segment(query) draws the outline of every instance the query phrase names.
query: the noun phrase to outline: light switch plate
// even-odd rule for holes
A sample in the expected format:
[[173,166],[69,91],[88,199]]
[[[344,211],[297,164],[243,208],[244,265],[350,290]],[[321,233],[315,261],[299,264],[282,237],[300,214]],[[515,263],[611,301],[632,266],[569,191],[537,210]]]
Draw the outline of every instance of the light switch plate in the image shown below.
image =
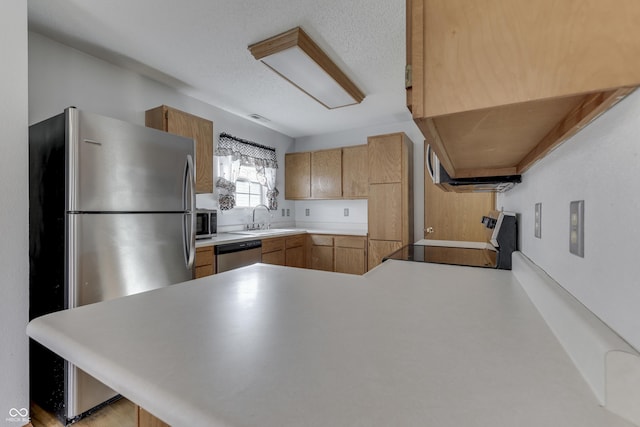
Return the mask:
[[542,208],[542,204],[540,203],[536,203],[535,206],[535,210],[534,229],[534,233],[535,237],[540,239],[541,237],[541,222]]
[[579,201],[574,201],[570,202],[570,252],[580,257],[584,257],[584,199]]
[[349,208],[344,208],[344,216],[347,217],[349,216]]

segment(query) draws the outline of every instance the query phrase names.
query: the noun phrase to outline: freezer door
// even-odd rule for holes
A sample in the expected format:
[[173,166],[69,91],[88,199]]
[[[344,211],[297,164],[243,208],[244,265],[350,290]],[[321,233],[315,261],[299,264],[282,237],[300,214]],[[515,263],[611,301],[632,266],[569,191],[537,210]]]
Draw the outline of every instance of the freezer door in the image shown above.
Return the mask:
[[192,160],[194,155],[194,140],[134,124],[85,112],[69,107],[66,111],[67,147],[67,211],[72,212],[146,212],[169,211],[174,212],[192,210],[194,197]]

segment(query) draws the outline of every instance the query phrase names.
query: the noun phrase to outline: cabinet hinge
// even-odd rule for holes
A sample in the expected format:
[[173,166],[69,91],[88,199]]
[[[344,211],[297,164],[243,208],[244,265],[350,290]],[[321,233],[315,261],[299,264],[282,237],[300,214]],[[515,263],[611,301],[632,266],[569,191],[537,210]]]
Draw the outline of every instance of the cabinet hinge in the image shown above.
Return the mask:
[[408,89],[412,87],[412,68],[410,64],[407,64],[405,68],[405,88]]

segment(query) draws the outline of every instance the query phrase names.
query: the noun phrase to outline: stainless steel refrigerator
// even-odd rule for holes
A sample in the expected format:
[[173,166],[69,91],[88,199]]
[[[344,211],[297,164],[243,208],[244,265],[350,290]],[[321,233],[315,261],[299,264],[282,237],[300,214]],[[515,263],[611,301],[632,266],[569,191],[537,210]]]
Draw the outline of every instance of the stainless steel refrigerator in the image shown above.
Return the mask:
[[[29,127],[30,207],[30,319],[49,313],[159,288],[191,279],[195,250],[194,140],[98,115],[69,107],[63,113]],[[115,392],[32,340],[30,357],[31,399],[45,409],[54,412],[66,424],[105,402],[117,397]]]

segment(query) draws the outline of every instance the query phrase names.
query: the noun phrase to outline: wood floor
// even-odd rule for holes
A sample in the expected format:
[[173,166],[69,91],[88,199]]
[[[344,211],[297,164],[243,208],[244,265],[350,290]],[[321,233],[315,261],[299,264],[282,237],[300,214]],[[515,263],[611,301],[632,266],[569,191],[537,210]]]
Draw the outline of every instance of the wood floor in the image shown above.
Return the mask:
[[[95,413],[73,424],[72,427],[136,427],[136,409],[134,404],[126,399],[123,398],[101,409]],[[41,427],[61,427],[62,423],[52,414],[45,411],[37,405],[32,404],[31,409],[31,424],[26,426]]]

